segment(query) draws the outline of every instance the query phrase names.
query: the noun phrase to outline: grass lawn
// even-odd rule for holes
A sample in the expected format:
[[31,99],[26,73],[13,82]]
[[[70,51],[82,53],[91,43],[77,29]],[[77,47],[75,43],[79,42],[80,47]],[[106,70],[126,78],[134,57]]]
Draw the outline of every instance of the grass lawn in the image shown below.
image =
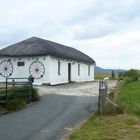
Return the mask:
[[118,87],[118,94],[116,100],[117,103],[124,109],[126,113],[120,114],[111,115],[106,113],[106,114],[99,116],[100,115],[95,115],[90,118],[80,129],[75,131],[74,133],[70,135],[69,139],[72,140],[140,140],[140,79],[139,81],[126,83]]

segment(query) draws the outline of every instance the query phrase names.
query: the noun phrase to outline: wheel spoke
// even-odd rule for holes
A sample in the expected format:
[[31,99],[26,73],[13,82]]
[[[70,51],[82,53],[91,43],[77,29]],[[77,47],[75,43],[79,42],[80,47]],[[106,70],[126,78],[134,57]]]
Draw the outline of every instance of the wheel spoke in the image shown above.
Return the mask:
[[42,74],[43,76],[45,72],[45,68],[43,64],[39,61],[36,61],[34,62],[30,65],[29,71],[31,76],[32,75],[34,78],[41,78]]
[[3,77],[7,77],[11,76],[11,75],[13,71],[13,67],[11,63],[12,62],[9,62],[5,60],[1,62],[0,65],[0,72]]

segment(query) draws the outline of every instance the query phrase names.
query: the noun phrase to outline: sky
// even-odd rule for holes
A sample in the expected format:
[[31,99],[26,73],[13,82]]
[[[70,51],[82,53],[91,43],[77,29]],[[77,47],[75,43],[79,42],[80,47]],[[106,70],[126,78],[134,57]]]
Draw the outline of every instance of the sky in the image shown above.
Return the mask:
[[15,43],[21,41],[30,37],[38,37],[42,38],[70,46],[75,48],[85,53],[95,60],[97,65],[103,68],[114,68],[129,69],[131,68],[140,69],[140,4],[140,0],[11,0],[0,0],[0,48],[2,48]]

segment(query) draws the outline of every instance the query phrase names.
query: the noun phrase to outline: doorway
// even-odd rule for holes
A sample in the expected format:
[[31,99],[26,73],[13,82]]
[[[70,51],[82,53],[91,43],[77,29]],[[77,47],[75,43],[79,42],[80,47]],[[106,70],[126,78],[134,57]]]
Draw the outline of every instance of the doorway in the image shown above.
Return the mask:
[[68,63],[68,82],[71,82],[71,63]]

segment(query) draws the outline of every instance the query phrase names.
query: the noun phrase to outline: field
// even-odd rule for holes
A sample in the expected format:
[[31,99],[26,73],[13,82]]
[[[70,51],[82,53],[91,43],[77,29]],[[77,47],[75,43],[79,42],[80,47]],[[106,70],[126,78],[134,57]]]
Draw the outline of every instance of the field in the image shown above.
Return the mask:
[[[95,80],[101,79],[101,80],[107,77],[110,79],[111,79],[111,73],[95,73]],[[115,79],[119,78],[118,77],[116,73],[115,75]]]
[[116,99],[117,104],[123,108],[124,112],[125,113],[117,114],[118,113],[114,114],[106,113],[100,116],[98,115],[93,115],[80,129],[75,131],[69,138],[71,140],[118,140],[139,140],[140,138],[140,94],[139,96],[140,90],[140,79],[139,81],[124,83],[126,84],[122,84],[118,87],[117,92],[118,93]]

